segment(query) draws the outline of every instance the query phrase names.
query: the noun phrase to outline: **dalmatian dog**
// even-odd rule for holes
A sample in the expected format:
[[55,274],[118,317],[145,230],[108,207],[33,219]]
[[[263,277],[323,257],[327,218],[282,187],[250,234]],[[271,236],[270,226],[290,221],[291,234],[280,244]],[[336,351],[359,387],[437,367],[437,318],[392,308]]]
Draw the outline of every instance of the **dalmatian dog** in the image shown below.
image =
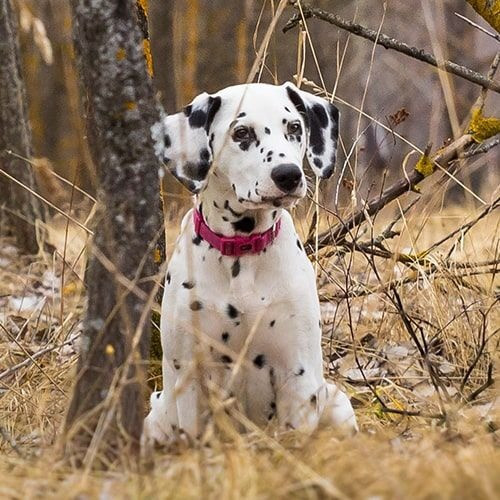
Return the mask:
[[306,195],[306,180],[302,165],[305,154],[313,171],[321,178],[328,178],[333,172],[337,147],[339,112],[333,105],[288,83],[278,86],[257,83],[228,87],[212,95],[201,94],[181,112],[163,118],[152,130],[157,152],[172,173],[195,194],[195,206],[183,219],[180,233],[166,276],[161,319],[163,390],[152,394],[150,412],[145,421],[143,440],[147,443],[167,444],[183,433],[194,439],[200,436],[210,416],[206,386],[218,388],[218,394],[235,401],[238,411],[258,426],[265,427],[273,421],[280,430],[295,429],[310,433],[321,423],[352,432],[357,430],[356,419],[348,397],[332,383],[324,381],[321,342],[321,321],[314,273],[287,209]]

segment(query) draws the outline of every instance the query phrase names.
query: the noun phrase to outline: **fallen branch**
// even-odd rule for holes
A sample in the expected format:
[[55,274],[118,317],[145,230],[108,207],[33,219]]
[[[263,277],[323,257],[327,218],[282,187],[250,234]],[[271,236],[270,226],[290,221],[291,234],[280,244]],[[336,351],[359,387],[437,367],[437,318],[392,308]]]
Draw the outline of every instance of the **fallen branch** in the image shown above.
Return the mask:
[[[380,196],[370,201],[361,209],[356,212],[347,220],[322,233],[318,237],[318,249],[321,249],[333,243],[338,244],[343,241],[345,237],[352,229],[360,224],[368,217],[373,215],[378,212],[389,203],[405,193],[416,189],[416,187],[430,172],[425,174],[415,168],[409,172],[405,173],[405,177],[397,181],[391,186],[382,192]],[[451,161],[457,157],[466,147],[471,145],[474,141],[473,136],[469,134],[465,134],[452,143],[438,151],[433,157],[427,159],[432,164],[438,164],[444,171],[448,168]],[[305,245],[310,254],[315,242],[308,240]]]
[[23,367],[28,366],[34,363],[36,359],[46,354],[54,351],[72,343],[77,339],[79,335],[70,339],[59,345],[55,345],[47,347],[36,352],[32,355],[24,360],[9,368],[0,373],[0,380],[13,374]]
[[302,14],[306,18],[313,17],[327,22],[356,35],[369,40],[382,46],[387,49],[392,49],[411,57],[431,65],[437,68],[450,73],[495,92],[500,93],[500,83],[466,67],[447,60],[443,61],[439,61],[432,55],[418,48],[409,45],[394,38],[361,25],[344,19],[332,13],[302,4],[301,11],[293,16],[286,24],[283,29],[284,33],[298,25],[302,18]]

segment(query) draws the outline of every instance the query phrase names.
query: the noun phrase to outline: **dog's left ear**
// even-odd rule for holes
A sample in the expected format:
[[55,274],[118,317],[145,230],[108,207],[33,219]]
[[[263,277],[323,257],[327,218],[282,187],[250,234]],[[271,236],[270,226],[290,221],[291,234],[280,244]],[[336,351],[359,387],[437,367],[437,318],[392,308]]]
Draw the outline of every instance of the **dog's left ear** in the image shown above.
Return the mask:
[[326,100],[303,91],[299,89],[291,82],[286,82],[284,86],[288,97],[292,102],[297,110],[302,114],[308,131],[307,156],[310,166],[318,177],[325,179],[330,177],[334,172],[336,157],[338,139],[339,111],[335,106]]
[[212,96],[206,93],[202,93],[180,112],[172,115],[163,115],[160,121],[154,125],[151,130],[155,146],[155,151],[160,161],[164,162],[171,173],[193,193],[198,193],[204,187],[209,170],[213,160],[213,156],[210,138],[210,128],[214,118],[221,105],[221,98],[217,95]]

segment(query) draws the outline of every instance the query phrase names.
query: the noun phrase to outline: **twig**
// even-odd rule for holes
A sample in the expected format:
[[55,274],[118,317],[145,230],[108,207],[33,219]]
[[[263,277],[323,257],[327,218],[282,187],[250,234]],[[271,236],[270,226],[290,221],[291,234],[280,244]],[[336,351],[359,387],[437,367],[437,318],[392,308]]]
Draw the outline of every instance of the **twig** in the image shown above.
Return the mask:
[[477,145],[469,150],[460,154],[457,159],[464,159],[469,158],[475,156],[479,154],[485,153],[500,144],[500,137],[494,137],[494,138]]
[[62,347],[72,343],[77,339],[79,335],[78,335],[70,339],[59,345],[51,346],[40,350],[35,353],[30,357],[19,363],[7,369],[0,373],[0,380],[11,375],[16,372],[20,369],[31,364],[39,357],[43,355],[58,349]]
[[477,364],[481,358],[486,347],[488,340],[486,336],[487,320],[487,315],[481,311],[478,312],[482,315],[482,321],[480,335],[480,344],[477,350],[476,356],[466,371],[464,376],[460,385],[460,391],[462,392],[467,384],[468,380]]
[[[338,224],[332,228],[320,234],[318,238],[318,248],[320,249],[332,243],[339,244],[352,229],[362,223],[368,216],[372,216],[379,211],[389,203],[403,194],[412,190],[426,177],[418,171],[413,168],[410,172],[405,174],[404,178],[397,181],[383,192],[380,196],[370,201],[361,209],[356,212],[346,221]],[[449,168],[451,160],[456,158],[463,149],[474,142],[473,137],[469,134],[464,134],[454,142],[439,151],[430,159],[435,164],[439,164],[444,171]],[[310,241],[306,241],[306,249],[314,243]]]
[[487,35],[493,38],[499,42],[500,42],[500,36],[498,33],[494,33],[486,29],[468,18],[456,12],[453,14],[466,22],[475,28],[481,31]]
[[35,365],[41,372],[54,386],[61,394],[66,395],[64,391],[60,386],[43,368],[33,357],[27,350],[16,338],[12,336],[10,332],[0,323],[0,326],[4,331],[10,340],[14,342],[24,353],[26,355],[30,358]]
[[473,401],[483,392],[488,388],[494,384],[494,380],[492,375],[493,371],[493,364],[490,362],[488,366],[487,379],[485,383],[471,393],[465,400],[469,403]]
[[[475,225],[482,219],[489,214],[500,207],[500,195],[491,203],[486,206],[473,220],[461,225],[450,233],[433,244],[423,253],[426,255],[445,242],[457,234],[461,232],[462,238]],[[454,247],[452,247],[446,258],[449,258],[451,254]]]
[[[309,18],[314,17],[327,22],[347,31],[376,43],[386,48],[395,50],[408,56],[426,63],[479,85],[494,91],[500,94],[500,83],[466,67],[447,60],[443,61],[439,61],[432,55],[389,36],[355,23],[347,21],[336,15],[318,8],[302,5],[302,10],[304,18]],[[283,28],[283,32],[286,32],[298,25],[302,17],[299,13],[293,16]]]

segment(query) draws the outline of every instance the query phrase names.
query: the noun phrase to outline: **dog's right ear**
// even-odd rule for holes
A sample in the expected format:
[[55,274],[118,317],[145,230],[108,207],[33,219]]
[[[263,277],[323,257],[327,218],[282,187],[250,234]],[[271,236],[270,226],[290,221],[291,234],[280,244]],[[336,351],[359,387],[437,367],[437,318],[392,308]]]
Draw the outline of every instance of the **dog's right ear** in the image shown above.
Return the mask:
[[210,138],[210,128],[214,118],[221,105],[221,100],[219,96],[202,93],[180,112],[172,115],[162,116],[160,121],[151,128],[152,135],[155,145],[155,152],[159,159],[164,162],[170,172],[193,193],[199,193],[204,186],[213,158]]

